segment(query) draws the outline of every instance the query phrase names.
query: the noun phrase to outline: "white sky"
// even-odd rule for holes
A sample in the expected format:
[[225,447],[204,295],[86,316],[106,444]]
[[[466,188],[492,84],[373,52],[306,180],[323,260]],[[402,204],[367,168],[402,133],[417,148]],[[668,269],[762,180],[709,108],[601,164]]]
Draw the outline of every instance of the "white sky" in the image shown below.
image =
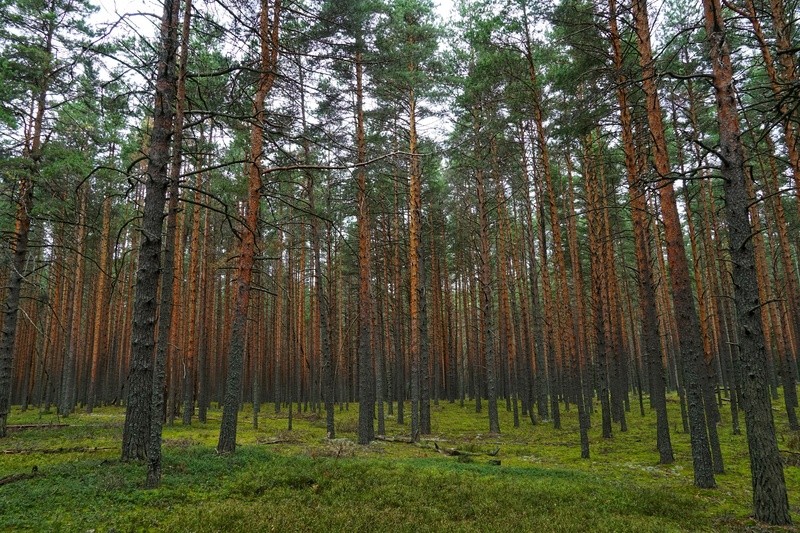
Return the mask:
[[[149,12],[154,13],[160,13],[160,9],[153,9],[159,7],[159,2],[155,1],[137,0],[94,0],[101,10],[95,15],[95,20],[101,22],[105,22],[116,19],[118,14],[140,12],[145,13]],[[437,13],[443,22],[448,22],[456,12],[453,0],[437,0],[434,4]]]
[[454,5],[453,0],[438,0],[435,4],[437,13],[444,23],[450,19],[451,15],[455,15],[456,11]]

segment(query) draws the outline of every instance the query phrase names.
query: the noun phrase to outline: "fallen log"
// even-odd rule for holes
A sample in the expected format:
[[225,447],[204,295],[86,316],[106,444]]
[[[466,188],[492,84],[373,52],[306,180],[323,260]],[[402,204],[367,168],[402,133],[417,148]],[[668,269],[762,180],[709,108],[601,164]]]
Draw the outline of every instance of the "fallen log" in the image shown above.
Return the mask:
[[13,431],[17,430],[34,429],[46,429],[68,427],[70,424],[62,423],[57,423],[55,424],[22,424],[8,425],[6,430]]
[[47,454],[70,453],[80,453],[93,452],[119,449],[116,447],[79,447],[65,448],[50,449],[9,449],[1,451],[4,454]]
[[482,456],[484,455],[494,457],[499,453],[500,449],[499,447],[494,450],[490,452],[471,452],[455,449],[457,448],[440,448],[436,442],[434,442],[434,446],[436,451],[444,455],[453,456]]
[[26,473],[14,474],[0,478],[0,487],[17,481],[20,481],[32,478],[38,473],[38,466],[33,466],[31,473]]
[[401,443],[412,444],[416,444],[409,436],[408,438],[404,437],[393,437],[380,435],[376,436],[374,440],[385,442]]

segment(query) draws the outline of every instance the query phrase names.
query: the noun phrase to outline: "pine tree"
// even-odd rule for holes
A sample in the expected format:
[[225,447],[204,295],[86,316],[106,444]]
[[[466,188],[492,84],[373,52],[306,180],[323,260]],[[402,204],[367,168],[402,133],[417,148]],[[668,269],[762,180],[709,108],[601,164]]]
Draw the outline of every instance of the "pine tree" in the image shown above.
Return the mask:
[[17,136],[20,127],[24,122],[23,137],[18,144],[22,148],[10,174],[16,182],[14,189],[15,212],[12,237],[7,248],[11,255],[2,310],[3,317],[0,335],[0,437],[6,436],[7,419],[10,409],[13,365],[21,294],[29,245],[36,188],[42,172],[43,156],[49,136],[46,122],[52,113],[51,95],[67,98],[72,89],[70,76],[73,70],[80,70],[80,64],[86,53],[81,50],[92,33],[86,22],[86,17],[94,10],[87,1],[37,0],[26,0],[3,5],[3,25],[0,29],[0,86],[5,94],[0,105],[0,120],[14,129],[14,133],[3,137],[10,140]]
[[265,112],[265,102],[277,75],[277,63],[279,51],[279,35],[282,5],[281,0],[276,0],[270,5],[269,0],[262,0],[260,5],[258,31],[259,55],[259,66],[256,92],[253,102],[253,121],[250,134],[250,145],[247,166],[248,182],[245,227],[243,231],[236,274],[233,309],[234,315],[228,350],[228,369],[222,421],[217,449],[218,453],[234,453],[236,445],[236,432],[243,377],[243,363],[250,293],[255,256],[255,248],[258,226],[262,180],[262,164],[264,144]]
[[781,458],[778,449],[770,399],[766,385],[766,358],[760,311],[762,303],[759,298],[749,210],[750,199],[747,193],[744,152],[734,89],[734,74],[721,5],[718,0],[704,0],[705,25],[717,107],[723,184],[734,290],[733,294],[738,320],[738,361],[750,456],[755,516],[758,520],[777,525],[789,525],[791,521]]
[[158,303],[157,299],[162,260],[162,236],[163,218],[168,182],[168,169],[172,136],[177,78],[176,65],[180,4],[179,0],[165,0],[160,31],[154,108],[147,164],[145,190],[145,203],[142,218],[138,265],[135,287],[130,374],[128,380],[125,423],[123,433],[122,460],[137,460],[146,458],[148,440],[150,436],[152,377]]

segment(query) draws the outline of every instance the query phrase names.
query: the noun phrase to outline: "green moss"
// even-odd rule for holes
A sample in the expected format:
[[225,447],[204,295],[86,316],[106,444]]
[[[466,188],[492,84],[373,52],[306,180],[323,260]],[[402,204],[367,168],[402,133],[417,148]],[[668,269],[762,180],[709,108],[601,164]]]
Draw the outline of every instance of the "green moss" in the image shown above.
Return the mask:
[[[0,477],[38,470],[32,477],[0,486],[0,530],[97,531],[161,530],[166,531],[270,530],[283,531],[703,531],[748,529],[751,493],[746,437],[731,434],[726,411],[719,429],[727,473],[717,476],[718,489],[704,491],[693,487],[688,435],[673,430],[676,464],[657,465],[654,415],[627,414],[630,431],[602,440],[599,426],[590,430],[591,460],[581,460],[575,409],[564,413],[560,432],[545,423],[513,427],[510,413],[501,410],[501,436],[489,435],[486,413],[475,413],[474,405],[441,404],[432,408],[433,436],[442,447],[483,454],[500,448],[498,456],[472,455],[469,462],[438,453],[429,439],[419,444],[380,442],[361,447],[353,443],[357,406],[336,413],[339,440],[326,442],[324,426],[316,415],[295,414],[294,431],[288,433],[286,414],[274,415],[270,406],[262,409],[258,431],[251,427],[252,410],[241,412],[237,453],[220,457],[214,452],[221,412],[212,409],[207,424],[165,426],[163,484],[158,490],[143,490],[145,466],[118,461],[124,409],[109,407],[59,420],[33,411],[12,413],[12,423],[68,423],[69,427],[16,430],[0,444],[3,450],[25,452],[0,454]],[[798,467],[786,466],[786,477],[792,503],[800,496]],[[788,449],[793,437],[778,415],[781,447]],[[388,418],[387,431],[394,435],[405,435],[409,429]],[[676,402],[670,402],[672,427],[680,427]],[[501,467],[489,463],[499,458]]]

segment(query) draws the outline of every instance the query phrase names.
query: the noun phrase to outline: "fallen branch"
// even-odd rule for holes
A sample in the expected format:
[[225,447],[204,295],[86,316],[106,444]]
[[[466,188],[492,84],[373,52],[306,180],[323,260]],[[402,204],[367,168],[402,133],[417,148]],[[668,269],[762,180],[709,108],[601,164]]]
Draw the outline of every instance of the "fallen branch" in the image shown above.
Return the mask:
[[29,479],[34,477],[36,473],[36,470],[33,471],[35,472],[23,474],[14,474],[1,478],[0,479],[0,486],[2,486],[18,481]]
[[57,428],[68,427],[70,424],[60,423],[54,424],[24,424],[8,425],[6,430],[12,431],[16,430],[35,429],[44,429]]
[[401,437],[396,437],[382,436],[380,435],[375,437],[375,440],[379,441],[388,442],[399,443],[414,444],[414,442],[411,438]]
[[440,448],[436,442],[434,442],[434,446],[436,451],[444,455],[453,456],[480,456],[485,455],[493,457],[499,453],[500,449],[499,447],[494,450],[490,452],[471,452],[455,449],[457,448]]
[[11,449],[3,450],[2,454],[47,454],[70,453],[80,453],[93,452],[119,449],[116,447],[81,447],[65,448],[52,449]]

